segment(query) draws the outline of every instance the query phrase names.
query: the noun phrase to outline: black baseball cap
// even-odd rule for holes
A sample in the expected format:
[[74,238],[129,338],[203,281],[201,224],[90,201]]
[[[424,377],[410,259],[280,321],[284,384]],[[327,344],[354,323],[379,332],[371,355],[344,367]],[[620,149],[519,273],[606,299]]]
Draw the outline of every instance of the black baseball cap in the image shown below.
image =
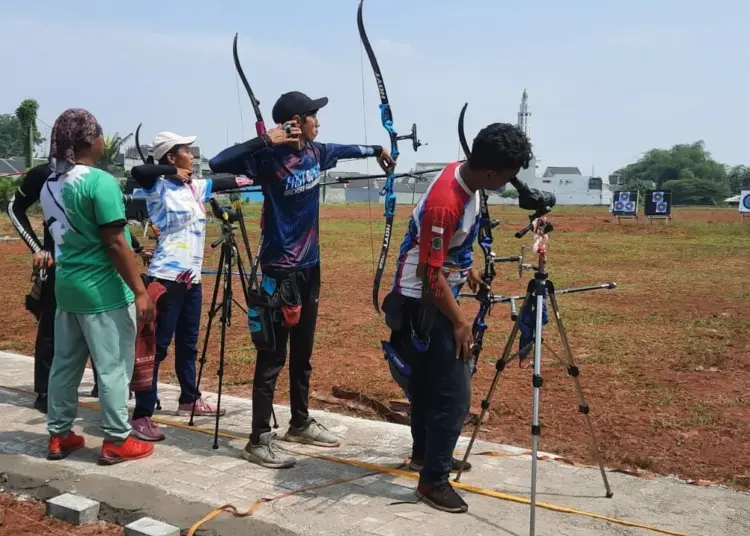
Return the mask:
[[272,117],[274,122],[278,124],[291,120],[295,116],[302,116],[314,112],[327,105],[329,99],[325,97],[313,100],[303,93],[297,91],[293,91],[281,95],[275,104],[272,110]]

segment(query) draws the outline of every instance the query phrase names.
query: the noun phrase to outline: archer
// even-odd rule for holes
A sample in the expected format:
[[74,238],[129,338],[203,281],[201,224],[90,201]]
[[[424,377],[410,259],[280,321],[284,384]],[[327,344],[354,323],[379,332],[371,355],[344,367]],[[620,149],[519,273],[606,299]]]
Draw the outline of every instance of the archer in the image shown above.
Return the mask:
[[483,283],[481,275],[474,267],[472,246],[478,231],[480,208],[479,190],[499,190],[512,180],[522,168],[527,169],[532,156],[531,144],[522,131],[511,124],[494,123],[481,130],[474,141],[468,161],[449,164],[433,181],[411,215],[397,262],[393,288],[383,304],[387,325],[392,329],[390,343],[384,342],[383,346],[393,371],[393,356],[410,367],[410,377],[394,377],[404,387],[411,402],[411,429],[413,441],[410,469],[421,472],[416,495],[437,510],[455,513],[468,512],[468,506],[449,483],[450,472],[458,469],[461,462],[451,457],[471,402],[471,377],[474,366],[472,351],[472,324],[461,311],[456,298],[465,282],[474,287]]
[[312,355],[320,289],[319,208],[320,203],[319,180],[321,172],[335,167],[339,159],[376,157],[385,171],[395,165],[387,149],[380,146],[324,144],[316,141],[320,124],[316,113],[329,102],[327,97],[314,100],[299,91],[282,94],[273,107],[272,118],[278,126],[251,140],[226,149],[208,162],[213,172],[248,176],[263,189],[262,223],[263,237],[259,255],[263,277],[260,287],[267,296],[278,296],[283,304],[279,315],[266,311],[271,329],[266,333],[251,332],[258,352],[252,393],[253,405],[252,432],[242,455],[248,461],[270,468],[286,468],[296,464],[295,458],[281,453],[272,446],[276,435],[271,432],[270,420],[276,380],[286,360],[287,341],[289,345],[291,420],[285,440],[325,447],[337,447],[341,442],[308,414],[308,401]]

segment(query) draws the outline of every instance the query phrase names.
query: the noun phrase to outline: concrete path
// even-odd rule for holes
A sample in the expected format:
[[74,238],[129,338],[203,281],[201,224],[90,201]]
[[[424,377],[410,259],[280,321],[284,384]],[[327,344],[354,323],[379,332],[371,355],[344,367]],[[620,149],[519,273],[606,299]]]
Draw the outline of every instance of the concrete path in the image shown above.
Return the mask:
[[[313,412],[316,418],[344,440],[341,449],[319,449],[282,443],[284,447],[303,453],[294,469],[269,470],[244,462],[239,455],[249,428],[252,404],[246,399],[226,396],[221,402],[228,412],[221,422],[221,430],[234,438],[220,438],[218,450],[212,450],[213,438],[198,431],[166,427],[167,440],[157,445],[153,458],[104,468],[95,464],[101,442],[97,410],[82,408],[76,429],[86,435],[88,448],[59,463],[45,461],[47,435],[44,417],[32,409],[33,397],[16,390],[32,391],[32,359],[0,351],[0,471],[5,475],[6,487],[18,482],[53,485],[64,491],[84,489],[116,511],[141,511],[186,529],[212,508],[230,503],[243,511],[260,499],[298,492],[260,505],[251,518],[233,519],[228,513],[205,525],[223,535],[262,534],[417,536],[444,535],[458,536],[521,535],[529,534],[529,506],[474,493],[461,492],[471,507],[467,515],[441,514],[422,504],[391,504],[398,502],[414,502],[415,480],[404,475],[382,473],[313,456],[324,455],[395,468],[410,454],[410,435],[407,427],[342,416],[326,412]],[[614,473],[607,473],[615,496],[606,500],[599,470],[549,461],[539,461],[538,501],[659,528],[672,533],[701,536],[750,534],[750,496],[719,487],[696,487],[668,478],[645,479]],[[503,452],[506,456],[472,456],[473,470],[463,476],[462,483],[519,497],[528,497],[531,458],[512,447],[481,442],[473,452]],[[564,513],[537,508],[537,534],[541,536],[591,536],[659,534],[653,530],[629,527],[575,513]],[[184,424],[188,418],[174,417],[178,388],[159,384],[164,411],[159,417]],[[289,418],[288,407],[276,406],[282,436]],[[195,427],[213,430],[213,419],[201,418]],[[93,381],[88,369],[80,393],[89,392]],[[459,450],[469,441],[462,437]]]

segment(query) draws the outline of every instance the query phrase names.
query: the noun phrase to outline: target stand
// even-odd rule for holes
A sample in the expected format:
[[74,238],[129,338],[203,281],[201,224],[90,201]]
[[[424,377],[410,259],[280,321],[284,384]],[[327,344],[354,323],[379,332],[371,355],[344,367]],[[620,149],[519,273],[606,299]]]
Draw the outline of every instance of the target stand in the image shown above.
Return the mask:
[[654,220],[661,220],[670,223],[672,219],[671,213],[672,205],[672,192],[663,190],[650,190],[646,192],[644,212],[650,224]]
[[613,202],[611,210],[612,214],[616,217],[619,224],[622,219],[633,220],[638,220],[637,208],[638,204],[638,191],[615,191],[613,198]]
[[740,195],[740,199],[738,208],[739,210],[741,223],[745,221],[745,219],[750,219],[750,190],[743,190]]

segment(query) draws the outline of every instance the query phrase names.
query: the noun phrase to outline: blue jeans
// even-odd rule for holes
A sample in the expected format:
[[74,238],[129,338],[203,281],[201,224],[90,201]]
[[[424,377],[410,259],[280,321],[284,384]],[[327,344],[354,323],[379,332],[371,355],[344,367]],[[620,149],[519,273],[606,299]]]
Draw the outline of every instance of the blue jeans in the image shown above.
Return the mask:
[[194,284],[188,289],[185,284],[172,281],[156,280],[167,288],[166,294],[162,299],[167,301],[166,311],[157,314],[156,341],[156,352],[154,370],[154,382],[150,391],[135,392],[136,403],[133,415],[134,419],[152,416],[156,405],[159,364],[165,359],[173,337],[175,337],[175,370],[181,390],[178,404],[189,404],[201,396],[196,387],[196,371],[197,347],[201,315],[202,297],[202,284]]
[[425,460],[420,475],[420,482],[427,484],[448,482],[452,465],[453,453],[471,404],[471,379],[473,367],[473,362],[456,359],[456,348],[451,321],[438,311],[435,316],[430,333],[430,343],[426,352],[420,354],[414,350],[411,340],[410,321],[417,321],[418,300],[406,299],[402,310],[404,321],[402,330],[392,332],[391,343],[399,347],[399,352],[409,352],[413,370],[409,385],[411,400],[411,431],[413,440],[412,459]]

